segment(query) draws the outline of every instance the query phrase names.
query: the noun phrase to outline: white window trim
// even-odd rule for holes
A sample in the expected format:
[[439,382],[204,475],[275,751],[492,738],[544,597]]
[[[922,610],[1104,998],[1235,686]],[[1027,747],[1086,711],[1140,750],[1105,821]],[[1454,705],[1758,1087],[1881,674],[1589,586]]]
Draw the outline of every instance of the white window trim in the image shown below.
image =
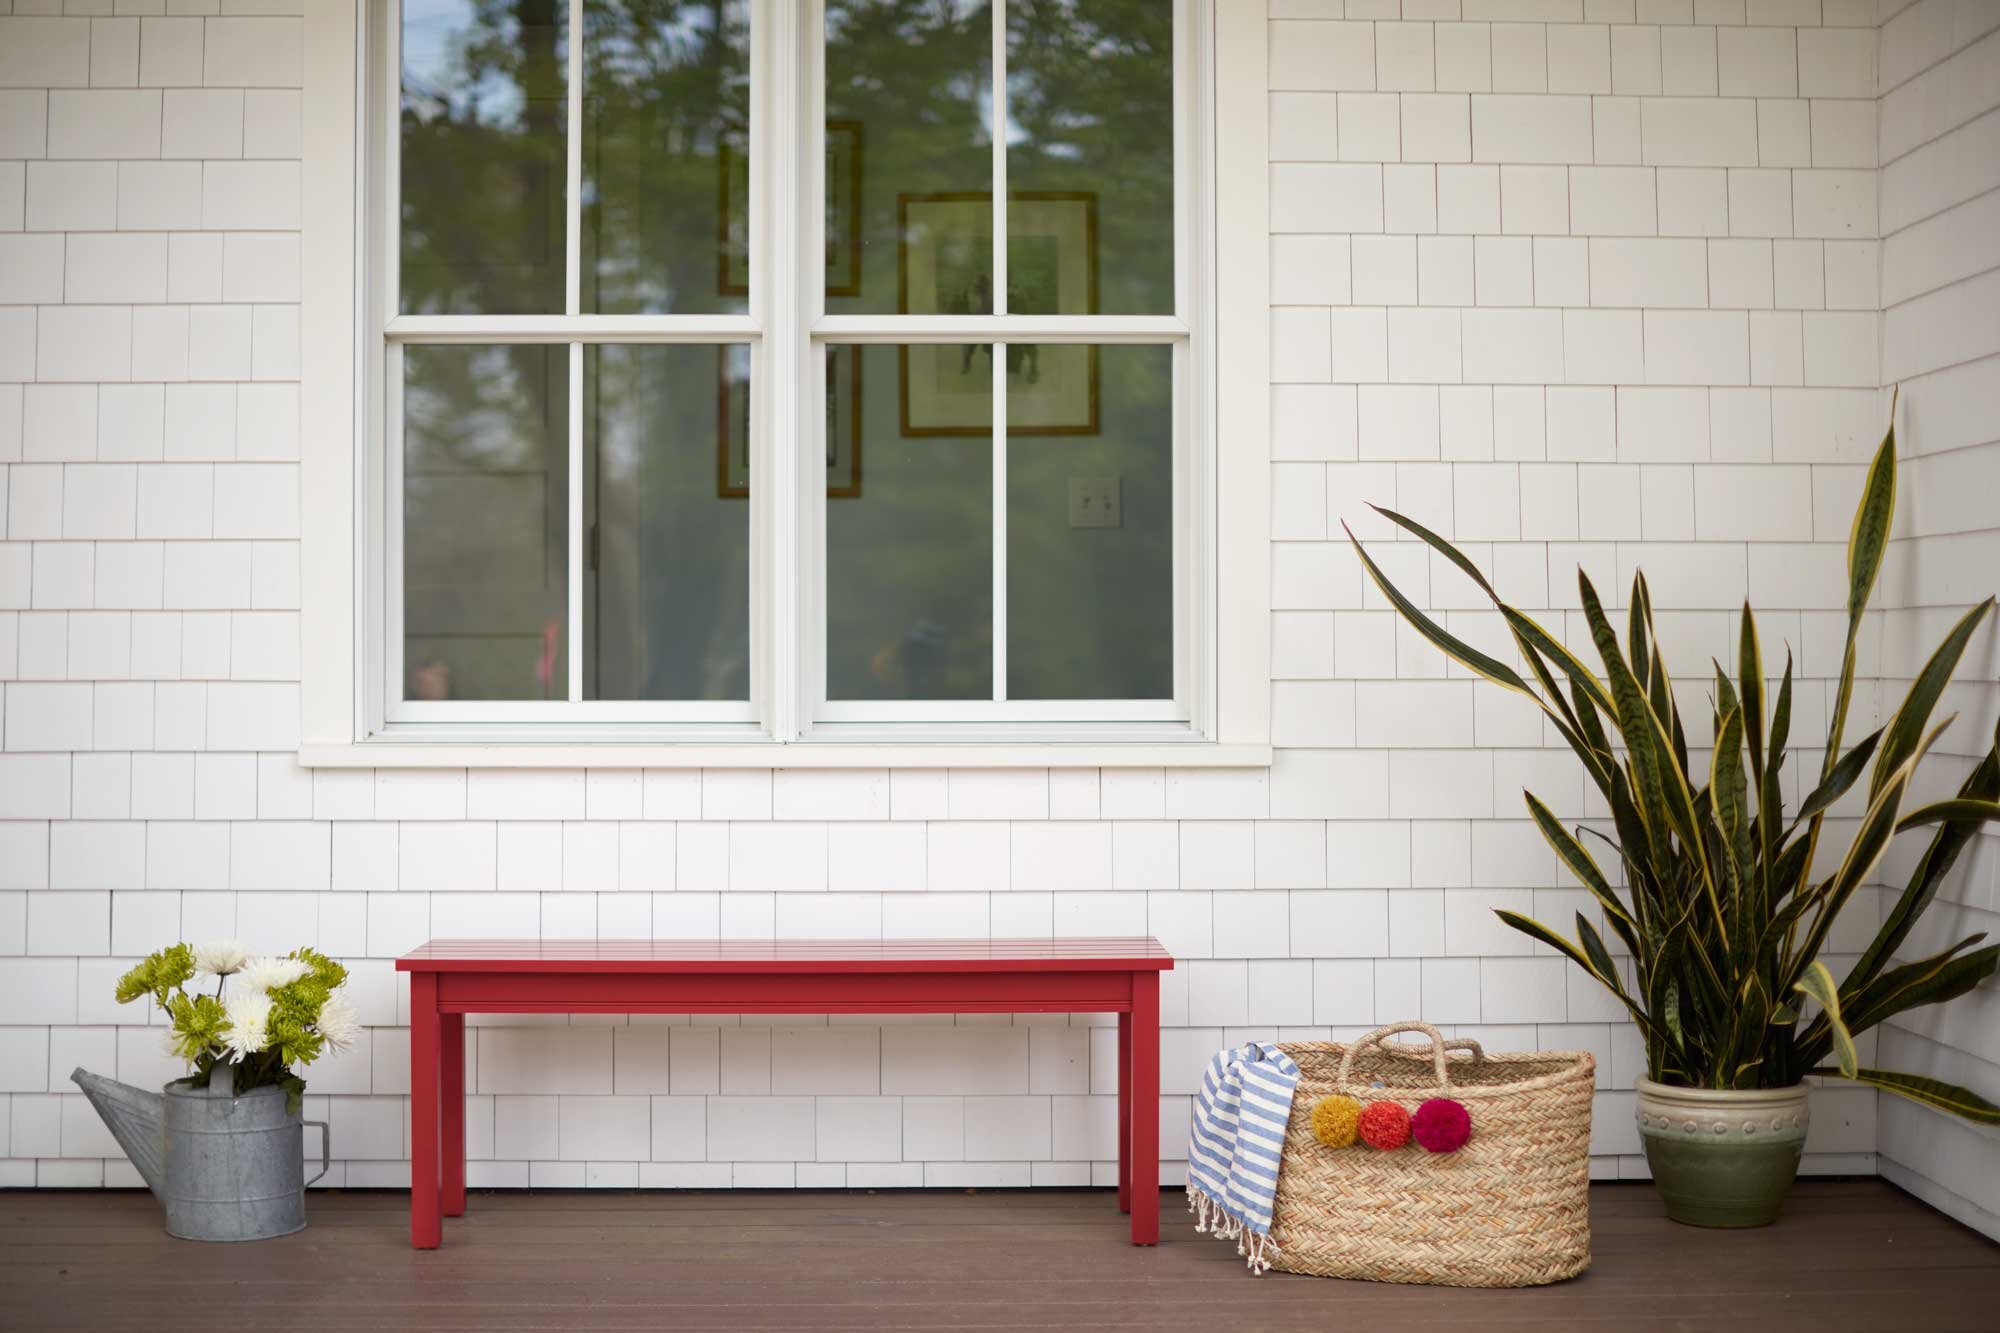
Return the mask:
[[[819,667],[800,655],[817,631],[817,605],[804,605],[816,532],[797,469],[767,457],[770,503],[753,512],[752,546],[789,575],[755,580],[751,615],[773,641],[754,657],[752,693],[769,725],[679,723],[668,733],[629,723],[426,724],[420,736],[370,725],[381,712],[382,672],[370,671],[367,588],[380,581],[382,547],[364,527],[384,506],[360,430],[380,403],[363,370],[375,353],[364,288],[369,275],[360,170],[373,158],[360,141],[361,110],[371,92],[358,0],[327,0],[307,7],[303,151],[302,454],[302,764],[329,767],[690,767],[1251,766],[1269,764],[1269,409],[1267,37],[1265,0],[1222,0],[1214,5],[1212,44],[1194,46],[1214,99],[1207,133],[1228,152],[1203,152],[1195,193],[1213,201],[1212,230],[1177,279],[1213,293],[1198,309],[1209,349],[1182,378],[1213,458],[1189,460],[1209,470],[1207,486],[1176,490],[1209,501],[1193,522],[1195,559],[1177,560],[1178,608],[1200,607],[1187,669],[1175,673],[1196,702],[1190,724],[1162,734],[1158,722],[1024,722],[990,709],[955,726],[890,720],[893,709],[866,722],[814,721]],[[766,438],[789,438],[820,340],[906,340],[913,325],[851,316],[819,318],[793,351],[801,362],[788,377],[768,354],[758,372],[783,383],[772,396]],[[1055,328],[1030,317],[1000,317],[980,337],[1089,335],[1152,342],[1181,330],[1176,319],[1097,317]],[[818,185],[770,163],[763,218],[792,214]],[[764,80],[755,114],[812,122],[817,108],[800,104],[799,81]],[[799,50],[791,24],[809,21],[816,4],[759,0],[768,39]],[[792,263],[760,275],[766,303],[806,300]],[[612,340],[640,331],[634,320],[594,317],[588,335]],[[397,331],[436,338],[447,330],[405,316]],[[771,664],[799,664],[781,680],[769,679]],[[653,337],[672,332],[655,317],[643,322]],[[725,318],[699,321],[709,342]],[[799,244],[809,254],[817,209]],[[768,304],[765,328],[786,324]],[[503,318],[483,332],[508,332]]]

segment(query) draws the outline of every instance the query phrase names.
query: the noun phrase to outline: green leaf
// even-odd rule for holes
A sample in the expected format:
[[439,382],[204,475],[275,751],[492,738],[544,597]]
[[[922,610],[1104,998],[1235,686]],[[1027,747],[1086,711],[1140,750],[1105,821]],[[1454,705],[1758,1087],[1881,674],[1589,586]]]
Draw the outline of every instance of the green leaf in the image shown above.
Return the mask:
[[1894,513],[1896,486],[1895,434],[1893,420],[1871,463],[1863,494],[1852,523],[1848,551],[1849,586],[1847,604],[1850,622],[1858,621],[1870,600],[1873,586],[1885,554]]
[[1583,914],[1579,911],[1575,916],[1578,938],[1584,952],[1591,961],[1593,970],[1601,980],[1623,999],[1625,994],[1616,965],[1605,946],[1600,935]]
[[1849,790],[1864,770],[1883,733],[1882,728],[1859,742],[1842,757],[1825,779],[1804,801],[1794,821],[1794,825],[1829,808]]
[[[1977,833],[1981,823],[1974,821],[1945,822],[1937,831],[1903,891],[1870,944],[1850,973],[1848,986],[1866,985],[1893,954],[1929,905],[1963,849]],[[1981,762],[1966,779],[1958,794],[1962,798],[1991,800],[2000,795],[2000,726],[1996,726],[1995,742]]]
[[1814,892],[1819,900],[1814,921],[1798,952],[1788,960],[1787,990],[1799,979],[1806,962],[1815,959],[1833,923],[1853,893],[1873,870],[1894,834],[1898,810],[1919,762],[1942,728],[1920,742],[1918,748],[1892,774],[1864,816],[1839,870]]
[[[1647,1012],[1639,1007],[1623,989],[1614,967],[1601,973],[1585,951],[1533,918],[1504,909],[1495,909],[1495,915],[1512,928],[1558,950],[1612,992],[1625,1006],[1644,1033],[1653,1033],[1653,1024]],[[1601,938],[1597,948],[1602,951]]]
[[1765,761],[1764,677],[1759,642],[1753,610],[1747,601],[1743,609],[1739,645],[1739,690],[1743,708],[1751,774],[1761,791]]
[[1971,991],[1993,974],[2000,961],[2000,943],[1969,953],[1962,952],[1984,940],[1984,932],[1963,939],[1944,951],[1914,963],[1889,969],[1856,994],[1843,987],[1845,1013],[1851,1032],[1864,1032],[1894,1015],[1910,1009],[1944,1002]]
[[1593,858],[1532,792],[1524,792],[1525,803],[1539,830],[1563,863],[1586,887],[1610,915],[1629,918],[1628,913]]
[[1740,711],[1732,709],[1723,718],[1717,734],[1711,769],[1711,787],[1716,815],[1725,836],[1725,843],[1732,855],[1747,860],[1748,832],[1747,785],[1740,758],[1743,739],[1743,718]]
[[1826,1076],[1841,1075],[1898,1095],[1975,1123],[1991,1125],[2000,1124],[2000,1107],[1964,1088],[1932,1078],[1868,1068],[1857,1069],[1850,1076],[1831,1068],[1816,1068],[1813,1073]]
[[1900,819],[1897,825],[1898,832],[1917,827],[1950,821],[1970,821],[1976,824],[2000,819],[2000,802],[1958,798],[1938,802],[1921,807]]
[[1852,1078],[1856,1076],[1858,1062],[1852,1036],[1841,1017],[1838,987],[1829,969],[1820,961],[1814,959],[1794,986],[1820,1004],[1830,1032],[1838,1064],[1843,1075]]
[[1419,633],[1451,658],[1483,677],[1541,702],[1523,678],[1510,666],[1463,642],[1438,625],[1404,596],[1386,577],[1343,521],[1343,528],[1374,583]]
[[1767,773],[1773,773],[1782,767],[1789,735],[1793,695],[1793,659],[1788,647],[1786,662],[1772,719],[1769,736],[1769,755],[1766,761]]
[[1901,706],[1887,728],[1878,751],[1870,795],[1880,790],[1887,778],[1916,749],[1939,697],[1947,686],[1966,647],[1983,618],[1995,603],[1991,596],[1964,614],[1936,649],[1912,683]]
[[1525,642],[1561,668],[1574,684],[1579,685],[1607,711],[1611,711],[1610,698],[1588,668],[1557,639],[1536,621],[1501,601],[1496,591],[1477,566],[1451,543],[1422,524],[1390,509],[1371,504],[1371,508],[1384,518],[1416,536],[1448,560],[1471,580],[1501,613],[1518,640]]
[[1715,913],[1716,926],[1727,944],[1727,931],[1707,853],[1698,829],[1692,791],[1674,753],[1664,726],[1620,652],[1614,634],[1588,575],[1579,571],[1579,587],[1585,613],[1611,685],[1621,734],[1627,743],[1641,813],[1652,836],[1651,850],[1663,865],[1672,857],[1665,835],[1671,826],[1690,855]]

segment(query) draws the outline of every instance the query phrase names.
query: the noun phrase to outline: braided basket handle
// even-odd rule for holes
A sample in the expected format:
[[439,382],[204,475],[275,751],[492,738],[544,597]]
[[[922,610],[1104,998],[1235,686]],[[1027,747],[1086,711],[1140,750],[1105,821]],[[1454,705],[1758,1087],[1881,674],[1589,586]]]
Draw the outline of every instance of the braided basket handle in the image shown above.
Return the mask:
[[[1447,1052],[1451,1050],[1469,1050],[1475,1059],[1484,1059],[1483,1050],[1477,1041],[1469,1038],[1445,1039],[1436,1027],[1420,1021],[1407,1021],[1378,1028],[1349,1045],[1342,1059],[1336,1081],[1338,1086],[1345,1087],[1351,1083],[1353,1065],[1356,1055],[1367,1046],[1379,1045],[1392,1055],[1415,1060],[1430,1058],[1439,1087],[1448,1092],[1452,1086],[1447,1069]],[[1402,1049],[1387,1043],[1386,1038],[1405,1031],[1421,1032],[1429,1038],[1429,1051]]]

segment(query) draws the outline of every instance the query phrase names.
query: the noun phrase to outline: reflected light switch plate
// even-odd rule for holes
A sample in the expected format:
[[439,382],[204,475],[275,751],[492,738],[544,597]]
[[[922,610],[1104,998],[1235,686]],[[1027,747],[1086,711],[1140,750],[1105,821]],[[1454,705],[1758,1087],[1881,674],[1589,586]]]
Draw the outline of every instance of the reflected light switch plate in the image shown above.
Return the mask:
[[1115,476],[1085,477],[1069,477],[1069,528],[1115,528],[1121,526],[1119,477]]

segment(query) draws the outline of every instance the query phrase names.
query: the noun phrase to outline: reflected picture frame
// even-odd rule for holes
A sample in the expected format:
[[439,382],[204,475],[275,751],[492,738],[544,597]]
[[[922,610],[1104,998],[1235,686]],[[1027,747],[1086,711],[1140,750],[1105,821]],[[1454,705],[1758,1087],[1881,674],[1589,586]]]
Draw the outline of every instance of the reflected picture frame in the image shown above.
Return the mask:
[[[826,495],[830,498],[859,498],[862,494],[862,345],[831,343],[823,345],[826,358],[826,407],[822,438],[826,479]],[[719,349],[717,400],[717,493],[720,498],[746,499],[750,496],[749,432],[734,428],[738,418],[747,419],[747,387],[730,374],[727,346]]]
[[[906,315],[970,315],[991,313],[992,196],[989,191],[899,195],[898,200],[898,309]],[[1023,191],[1009,195],[1009,312],[1078,315],[1098,312],[1097,195],[1082,191]],[[907,344],[899,346],[899,426],[904,437],[974,437],[991,435],[991,344]],[[1009,432],[1018,435],[1094,435],[1099,433],[1098,352],[1093,344],[1008,344],[1006,353]]]
[[[862,268],[862,228],[861,211],[864,162],[864,125],[856,120],[828,120],[825,126],[825,294],[829,297],[852,297],[861,294]],[[749,187],[747,155],[726,138],[719,150],[718,265],[718,292],[727,296],[749,296]]]

